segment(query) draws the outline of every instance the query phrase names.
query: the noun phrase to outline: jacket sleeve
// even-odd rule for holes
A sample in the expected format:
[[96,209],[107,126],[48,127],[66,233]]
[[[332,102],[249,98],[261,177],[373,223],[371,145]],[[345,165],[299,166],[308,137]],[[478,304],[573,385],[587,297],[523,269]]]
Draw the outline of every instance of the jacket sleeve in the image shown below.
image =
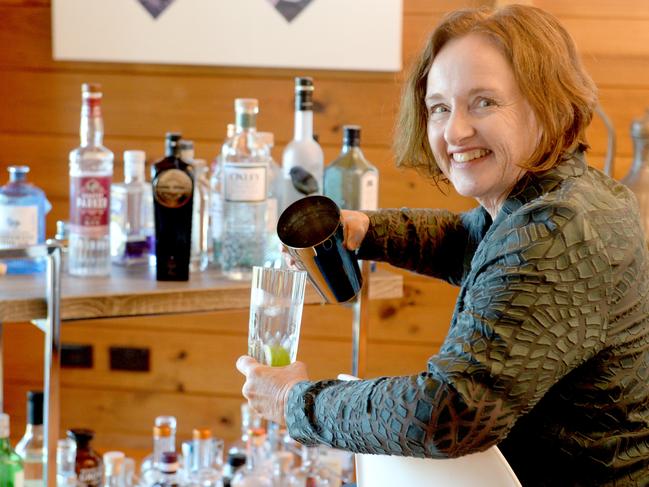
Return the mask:
[[609,261],[601,244],[584,221],[569,208],[548,208],[547,214],[525,215],[519,224],[493,233],[475,255],[473,268],[460,292],[457,311],[440,352],[429,359],[427,369],[417,375],[347,382],[333,381],[301,382],[291,390],[285,413],[290,436],[305,444],[323,443],[356,452],[427,457],[454,457],[483,450],[502,441],[519,417],[527,412],[566,374],[602,349],[605,340],[611,275]]
[[459,284],[469,265],[471,257],[481,236],[480,232],[484,225],[484,211],[479,208],[466,213],[458,214],[439,209],[407,209],[389,209],[372,212],[366,212],[370,218],[370,226],[358,254],[359,258],[370,260],[385,261],[395,266],[448,281],[453,284]]

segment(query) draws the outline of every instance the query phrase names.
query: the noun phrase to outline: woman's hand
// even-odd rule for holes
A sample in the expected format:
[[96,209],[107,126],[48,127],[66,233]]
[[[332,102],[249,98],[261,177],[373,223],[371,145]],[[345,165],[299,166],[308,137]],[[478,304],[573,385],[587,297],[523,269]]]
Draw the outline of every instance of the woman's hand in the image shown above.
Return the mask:
[[301,362],[296,362],[284,367],[271,367],[259,364],[256,360],[249,356],[241,356],[237,361],[236,366],[239,371],[246,376],[246,381],[242,389],[243,396],[247,399],[251,407],[265,418],[280,424],[285,424],[284,412],[290,389],[297,383],[308,379],[306,365]]
[[355,250],[359,248],[369,228],[370,221],[368,216],[364,213],[358,211],[346,210],[341,210],[341,213],[343,225],[344,245],[350,250]]

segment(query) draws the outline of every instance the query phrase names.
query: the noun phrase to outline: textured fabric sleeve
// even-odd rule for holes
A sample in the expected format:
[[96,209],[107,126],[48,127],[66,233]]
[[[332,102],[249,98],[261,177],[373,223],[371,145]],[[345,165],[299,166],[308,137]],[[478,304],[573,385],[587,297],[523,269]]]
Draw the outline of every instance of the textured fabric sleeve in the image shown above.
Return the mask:
[[478,234],[484,225],[483,211],[478,209],[462,214],[456,214],[442,209],[407,209],[387,209],[374,212],[366,212],[370,218],[370,226],[358,254],[361,259],[384,261],[396,266],[422,274],[442,279],[455,284],[459,284],[466,270],[479,239]]
[[611,275],[609,261],[600,242],[582,216],[567,207],[546,207],[520,215],[505,228],[496,229],[476,254],[473,268],[458,297],[458,310],[441,351],[429,359],[427,370],[417,375],[348,382],[302,382],[291,390],[286,410],[287,426],[292,437],[303,443],[322,443],[356,452],[435,457],[454,457],[486,449],[502,440],[519,417],[529,411],[558,380],[602,349],[605,340]]

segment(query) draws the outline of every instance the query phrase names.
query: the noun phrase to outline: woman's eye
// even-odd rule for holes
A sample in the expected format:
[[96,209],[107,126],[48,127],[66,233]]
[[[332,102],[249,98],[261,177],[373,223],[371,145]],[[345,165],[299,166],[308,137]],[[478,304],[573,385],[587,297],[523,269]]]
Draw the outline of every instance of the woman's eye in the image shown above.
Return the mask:
[[482,98],[477,101],[477,106],[480,108],[485,108],[490,107],[496,105],[495,101],[490,99],[484,98]]
[[429,111],[431,115],[444,113],[448,111],[446,107],[443,105],[438,104],[438,105],[431,106]]

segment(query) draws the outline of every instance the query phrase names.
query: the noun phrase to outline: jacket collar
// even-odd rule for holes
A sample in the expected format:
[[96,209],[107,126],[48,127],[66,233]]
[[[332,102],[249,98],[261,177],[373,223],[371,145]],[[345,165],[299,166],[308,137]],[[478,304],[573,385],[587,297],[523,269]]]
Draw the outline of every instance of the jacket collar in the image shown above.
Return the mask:
[[562,159],[557,165],[546,171],[539,173],[534,173],[528,172],[517,182],[498,214],[496,220],[500,220],[504,217],[511,214],[527,203],[551,191],[559,185],[563,180],[573,177],[578,177],[584,174],[587,167],[584,154],[583,152],[575,152]]

